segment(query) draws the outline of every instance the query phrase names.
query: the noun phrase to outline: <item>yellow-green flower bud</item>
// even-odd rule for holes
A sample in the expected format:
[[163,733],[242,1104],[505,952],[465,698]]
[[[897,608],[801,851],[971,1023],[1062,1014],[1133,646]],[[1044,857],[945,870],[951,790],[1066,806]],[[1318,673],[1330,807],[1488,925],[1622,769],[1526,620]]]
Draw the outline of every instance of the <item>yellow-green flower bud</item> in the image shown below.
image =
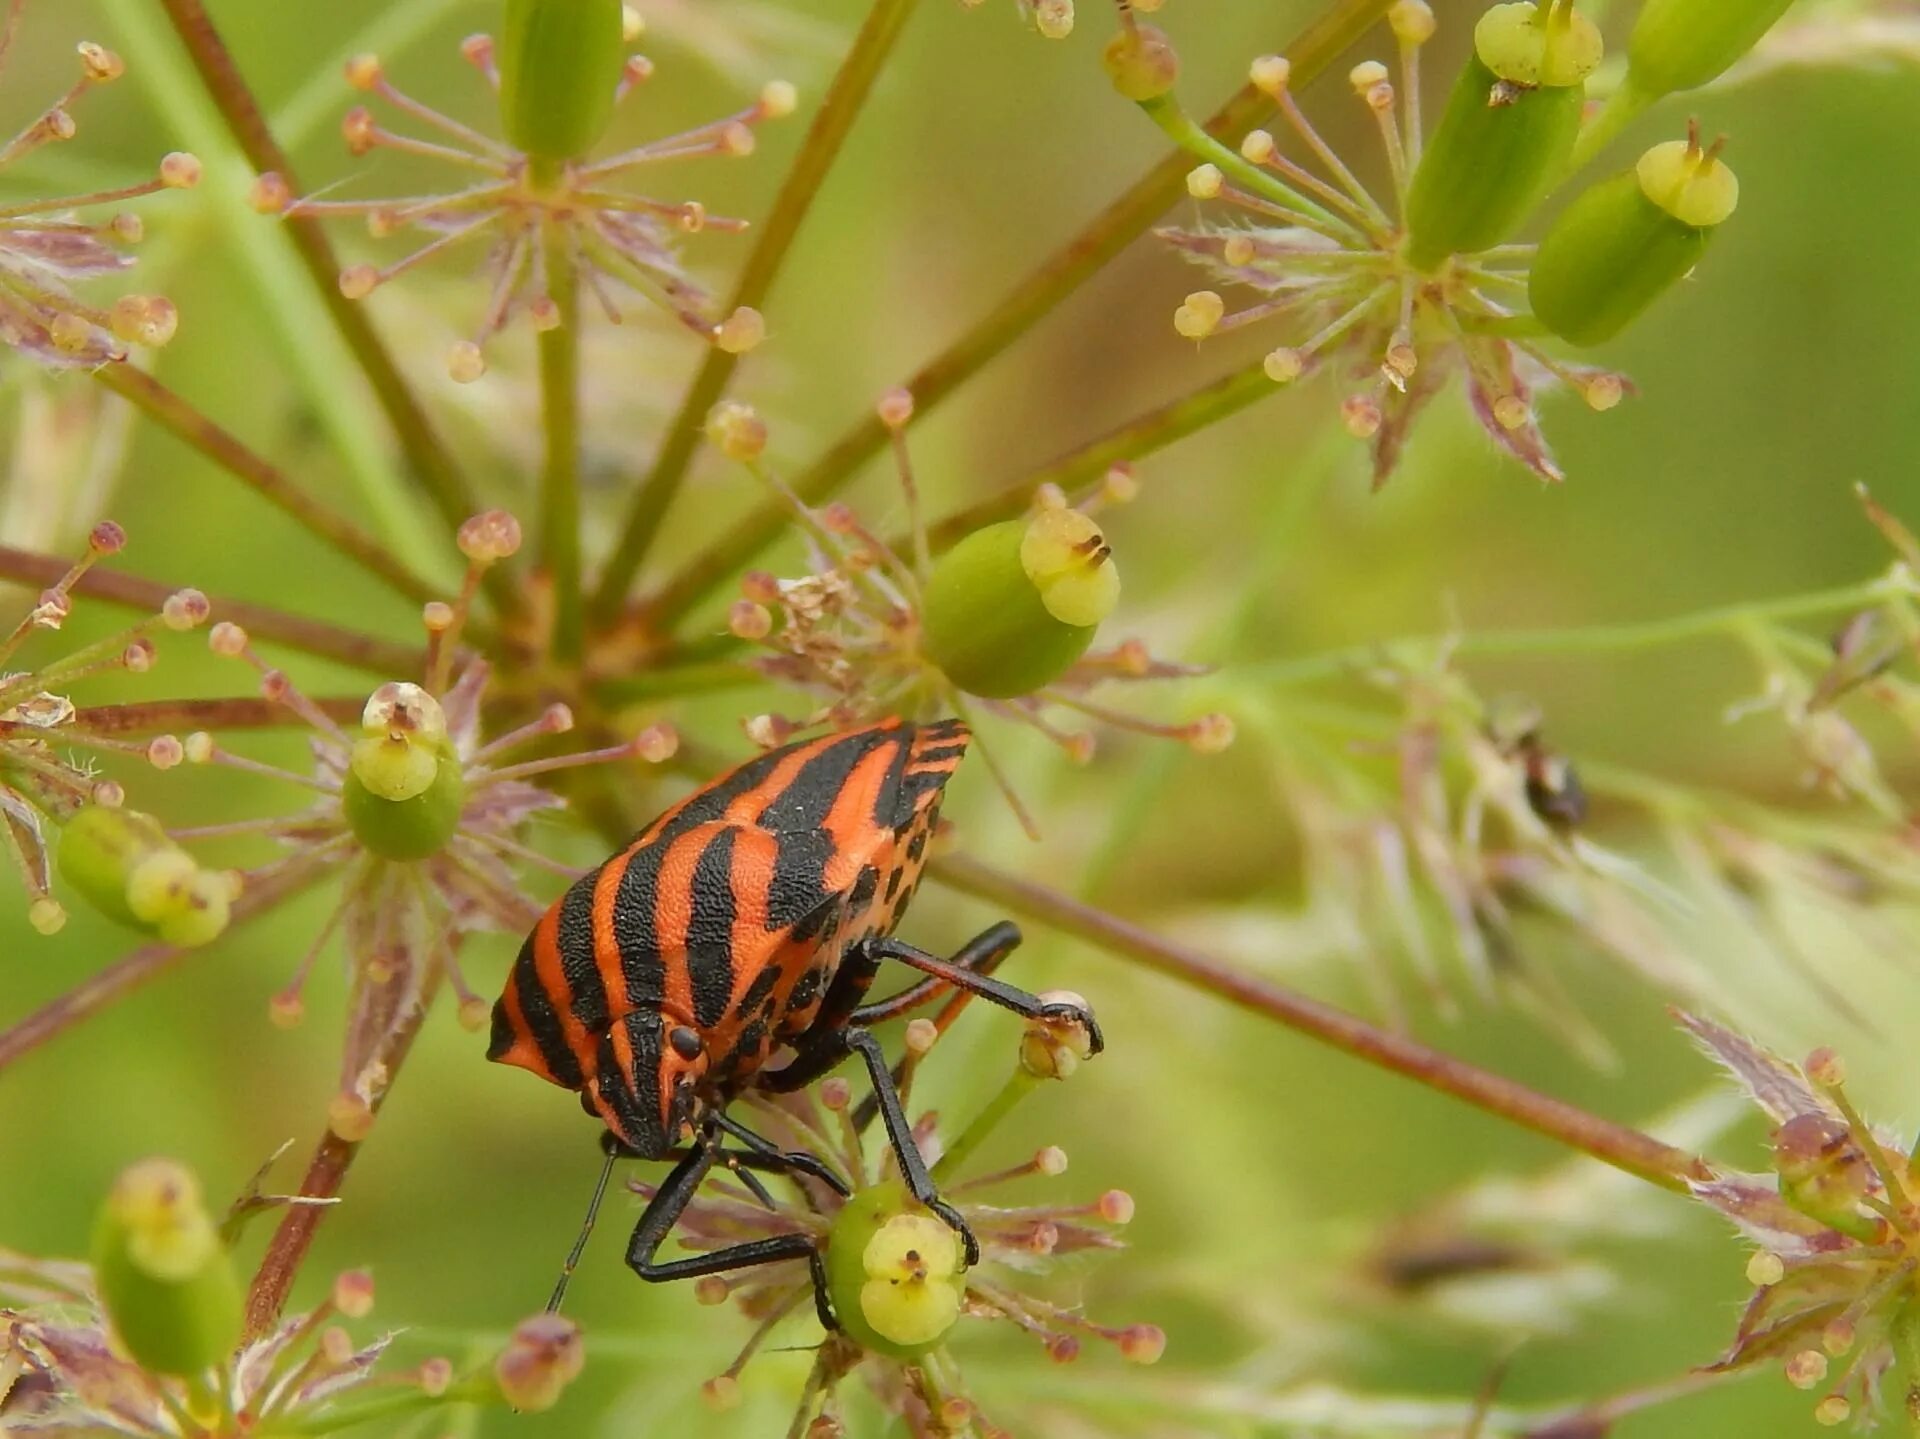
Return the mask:
[[508,0],[499,47],[500,97],[503,130],[512,145],[541,160],[566,161],[582,157],[600,138],[610,121],[625,60],[621,0]]
[[242,1293],[234,1268],[191,1172],[175,1161],[155,1158],[136,1163],[119,1177],[96,1223],[92,1256],[101,1300],[119,1343],[143,1368],[160,1374],[195,1375],[225,1360],[241,1336]]
[[83,807],[63,826],[57,855],[63,879],[102,913],[116,921],[181,946],[203,945],[224,931],[230,917],[232,882],[226,874],[202,869],[188,853],[168,837],[157,820],[142,813],[97,804]]
[[1432,269],[1451,255],[1477,252],[1505,241],[1532,212],[1565,169],[1581,125],[1585,78],[1599,65],[1604,47],[1598,29],[1563,0],[1543,0],[1543,4],[1502,4],[1488,11],[1476,26],[1475,45],[1414,176],[1407,201],[1407,257],[1416,267]]
[[1793,1117],[1776,1130],[1773,1137],[1774,1166],[1780,1178],[1781,1195],[1791,1207],[1839,1231],[1870,1242],[1878,1236],[1880,1224],[1860,1208],[1875,1183],[1870,1160],[1846,1123],[1832,1115],[1809,1113]]
[[1732,214],[1738,195],[1737,180],[1712,150],[1702,150],[1696,141],[1674,141],[1649,149],[1635,169],[1598,183],[1575,199],[1557,218],[1540,245],[1529,275],[1529,295],[1536,317],[1557,335],[1576,345],[1598,344],[1617,334],[1698,263],[1713,229]]
[[1116,90],[1125,98],[1138,102],[1154,100],[1171,92],[1178,79],[1179,62],[1177,53],[1165,32],[1155,26],[1140,23],[1119,31],[1103,49],[1103,63]]
[[462,765],[449,740],[444,714],[437,700],[418,685],[392,681],[373,692],[363,711],[360,736],[354,740],[342,793],[344,815],[355,834],[370,851],[389,860],[419,860],[438,852],[456,830],[467,797]]
[[1644,0],[1628,42],[1629,86],[1649,100],[1709,83],[1751,50],[1787,9],[1792,0]]
[[836,1216],[825,1251],[829,1293],[836,1316],[846,1333],[864,1348],[897,1359],[915,1359],[939,1345],[960,1314],[965,1286],[961,1240],[949,1226],[917,1205],[896,1181],[855,1193]]
[[1120,583],[1106,538],[1094,520],[1072,509],[1048,508],[1028,519],[1002,522],[972,533],[939,558],[929,579],[923,607],[923,643],[926,654],[962,690],[992,698],[1006,698],[1029,693],[1057,679],[1089,646],[1099,625],[1118,603]]

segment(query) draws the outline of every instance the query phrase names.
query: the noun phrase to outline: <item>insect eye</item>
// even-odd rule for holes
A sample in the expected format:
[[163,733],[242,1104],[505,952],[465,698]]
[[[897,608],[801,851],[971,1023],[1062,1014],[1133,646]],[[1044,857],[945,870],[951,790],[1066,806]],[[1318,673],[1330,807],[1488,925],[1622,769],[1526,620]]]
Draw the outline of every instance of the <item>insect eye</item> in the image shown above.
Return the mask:
[[683,1026],[675,1026],[668,1036],[670,1046],[680,1058],[690,1061],[697,1058],[703,1053],[703,1043],[699,1034],[693,1029]]

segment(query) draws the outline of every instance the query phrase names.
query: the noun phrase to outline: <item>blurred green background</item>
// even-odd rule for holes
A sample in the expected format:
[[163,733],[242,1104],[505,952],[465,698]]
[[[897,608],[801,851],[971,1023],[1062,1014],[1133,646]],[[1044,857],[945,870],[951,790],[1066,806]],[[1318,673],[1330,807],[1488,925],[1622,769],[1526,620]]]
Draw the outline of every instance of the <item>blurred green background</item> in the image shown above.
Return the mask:
[[[1329,442],[1331,392],[1308,382],[1140,465],[1144,494],[1109,526],[1128,586],[1119,625],[1169,652],[1232,662],[1442,629],[1456,613],[1470,629],[1611,623],[1865,578],[1887,558],[1848,494],[1855,481],[1920,520],[1920,341],[1910,320],[1920,302],[1920,85],[1894,72],[1781,74],[1692,104],[1732,139],[1743,202],[1697,277],[1606,352],[1642,393],[1605,416],[1558,397],[1545,418],[1571,480],[1548,489],[1494,454],[1451,394],[1435,405],[1392,484],[1371,495],[1360,449]],[[1357,1272],[1372,1229],[1476,1178],[1550,1165],[1554,1149],[1083,947],[1036,932],[1016,963],[1022,982],[1078,988],[1100,1008],[1111,1053],[1022,1112],[996,1143],[1008,1163],[1050,1141],[1069,1149],[1076,1193],[1124,1185],[1140,1200],[1131,1253],[1084,1276],[1094,1317],[1165,1325],[1168,1357],[1144,1372],[1095,1349],[1069,1370],[994,1332],[957,1343],[978,1399],[1018,1433],[1108,1433],[1113,1403],[1147,1434],[1304,1434],[1260,1405],[1316,1382],[1384,1395],[1468,1396],[1517,1335],[1380,1305]],[[1111,22],[1093,0],[1070,41],[1046,44],[1018,25],[1011,0],[925,0],[767,305],[772,334],[737,386],[772,418],[772,456],[796,470],[1162,153],[1159,135],[1110,92],[1096,59]],[[323,964],[303,1030],[274,1031],[264,1014],[325,911],[312,896],[183,965],[0,1078],[0,1242],[36,1254],[82,1253],[96,1199],[129,1159],[175,1153],[224,1193],[289,1138],[305,1152],[333,1084],[343,987]],[[174,144],[202,151],[209,183],[151,204],[140,286],[172,294],[185,316],[160,373],[310,486],[388,528],[343,457],[342,436],[377,447],[378,418],[306,308],[269,223],[232,203],[249,176],[197,130],[206,120],[145,0],[33,2],[0,95],[21,122],[66,84],[72,42],[96,37],[126,52],[129,78],[85,102],[77,141],[8,171],[7,193],[122,179]],[[406,1352],[477,1352],[543,1300],[593,1177],[593,1130],[570,1096],[494,1065],[446,1013],[434,1017],[317,1247],[304,1294],[340,1267],[370,1263]],[[1296,856],[1253,745],[1215,761],[1116,740],[1084,771],[1012,736],[1000,741],[1048,831],[1037,848],[1018,836],[980,771],[961,776],[952,806],[970,850],[1093,896],[1349,1005],[1366,1002],[1350,973],[1289,961],[1283,927],[1263,919],[1297,892]],[[911,435],[936,513],[1238,362],[1225,343],[1195,351],[1167,322],[1192,273],[1144,240]],[[1584,1245],[1613,1281],[1518,1350],[1504,1393],[1518,1403],[1575,1399],[1672,1376],[1725,1345],[1742,1295],[1744,1252],[1712,1217],[1648,1189],[1617,1206],[1652,1232]],[[743,1409],[711,1417],[695,1393],[746,1334],[743,1320],[634,1280],[618,1260],[633,1201],[614,1202],[572,1293],[594,1361],[558,1412],[481,1427],[530,1434],[779,1433],[807,1356],[779,1354],[748,1369]],[[1755,677],[1731,644],[1469,666],[1487,691],[1519,686],[1541,699],[1568,751],[1806,805],[1777,721],[1721,722]],[[132,534],[126,569],[406,635],[410,614],[168,438],[137,428],[109,510]],[[267,108],[291,118],[297,168],[311,187],[352,175],[333,124],[350,101],[338,62],[386,30],[389,72],[409,90],[477,119],[486,99],[454,44],[495,21],[491,0],[338,0],[326,5],[209,4]],[[630,142],[737,108],[775,74],[816,97],[864,8],[851,0],[676,0],[647,11],[658,75],[616,122]],[[1600,1075],[1509,1014],[1418,1024],[1436,1043],[1622,1120],[1641,1121],[1711,1082],[1654,997],[1570,941],[1545,953],[1626,1060]],[[437,377],[485,299],[456,262],[369,302],[471,457],[489,499],[531,512],[524,335],[503,342],[480,409]],[[1827,973],[1880,1017],[1878,1037],[1851,1031],[1773,973],[1721,969],[1787,1054],[1827,1041],[1850,1052],[1864,1103],[1891,1124],[1911,1119],[1913,982],[1837,940]],[[678,398],[698,347],[647,315],[589,348],[593,464],[610,513]],[[1316,12],[1292,0],[1168,0],[1189,105],[1207,109]],[[0,1025],[112,962],[129,941],[85,912],[49,941],[5,905]],[[1807,1400],[1772,1372],[1622,1423],[1627,1437],[1815,1433]],[[206,820],[296,809],[290,789],[189,769],[128,777],[140,807]],[[662,191],[757,217],[804,127],[768,126],[752,159],[674,167]],[[1008,1062],[1017,1027],[980,1011],[938,1053],[922,1097],[963,1114]],[[659,558],[685,556],[752,497],[743,475],[703,459]],[[175,640],[130,695],[242,692],[240,669]],[[95,516],[15,487],[9,544],[68,548]],[[932,890],[915,906],[909,937],[939,949],[994,917]],[[1340,68],[1309,99],[1350,153],[1375,159]],[[741,749],[732,719],[765,704],[730,696],[667,712],[691,734]],[[1429,85],[1445,85],[1477,7],[1441,1]],[[1112,834],[1123,798],[1143,773],[1171,780],[1147,822]],[[746,242],[709,233],[689,250],[722,292]],[[502,936],[469,947],[468,973],[494,990],[515,945]],[[403,193],[417,172],[382,159],[343,193]],[[351,692],[368,681],[296,658],[289,666],[312,691]],[[885,531],[900,509],[888,472],[875,466],[863,506]],[[47,384],[7,362],[8,425]],[[416,562],[452,574],[450,550],[417,513]],[[1720,1153],[1759,1166],[1757,1126],[1718,1140]],[[1687,110],[1672,103],[1620,146],[1675,132]],[[1249,600],[1258,619],[1225,654],[1217,636]],[[556,826],[554,850],[591,863],[593,842]],[[103,632],[109,616],[86,604],[69,633]],[[249,742],[255,754],[298,759],[286,736]],[[1377,31],[1352,58],[1389,49]]]

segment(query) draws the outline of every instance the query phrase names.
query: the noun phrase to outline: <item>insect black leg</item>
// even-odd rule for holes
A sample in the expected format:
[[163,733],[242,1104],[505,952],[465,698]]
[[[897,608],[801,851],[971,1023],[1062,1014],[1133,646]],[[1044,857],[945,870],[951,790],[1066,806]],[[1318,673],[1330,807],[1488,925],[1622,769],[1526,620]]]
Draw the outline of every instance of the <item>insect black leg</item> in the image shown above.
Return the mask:
[[849,950],[849,960],[855,951],[863,951],[863,958],[899,961],[950,985],[1030,1019],[1075,1022],[1087,1030],[1091,1052],[1100,1053],[1105,1043],[1091,1010],[1078,1003],[1046,1002],[1026,991],[961,964],[891,938],[873,938],[858,942]]
[[[1021,931],[1011,921],[1000,921],[974,938],[953,955],[949,962],[977,976],[988,976],[1022,941]],[[860,1007],[849,1015],[847,1023],[863,1026],[880,1023],[911,1011],[953,986],[948,979],[930,974],[894,995]],[[871,959],[875,964],[886,955],[874,954]]]
[[805,1234],[780,1235],[670,1261],[657,1261],[655,1254],[694,1197],[700,1185],[719,1156],[711,1143],[696,1146],[680,1160],[646,1206],[629,1242],[626,1263],[647,1282],[665,1282],[752,1267],[792,1259],[806,1259],[814,1288],[816,1307],[824,1326],[836,1328],[827,1294],[824,1264],[817,1243]]
[[819,1180],[844,1198],[851,1194],[851,1188],[838,1172],[812,1154],[801,1151],[784,1151],[765,1138],[744,1127],[722,1112],[711,1116],[715,1124],[742,1144],[748,1153],[738,1156],[743,1163],[772,1172],[798,1173]]
[[889,1069],[884,1050],[875,1036],[863,1029],[844,1030],[843,1044],[862,1058],[868,1070],[882,1120],[905,1183],[913,1198],[953,1229],[963,1242],[967,1265],[977,1264],[980,1256],[979,1243],[955,1207],[940,1198],[922,1156]]

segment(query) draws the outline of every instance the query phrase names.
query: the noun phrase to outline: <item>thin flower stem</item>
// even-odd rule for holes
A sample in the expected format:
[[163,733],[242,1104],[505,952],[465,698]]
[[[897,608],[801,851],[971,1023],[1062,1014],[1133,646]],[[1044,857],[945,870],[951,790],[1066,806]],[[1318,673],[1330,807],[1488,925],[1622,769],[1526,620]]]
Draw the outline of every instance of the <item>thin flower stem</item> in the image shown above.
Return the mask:
[[[176,699],[95,706],[77,710],[72,727],[84,736],[132,735],[181,730],[225,730],[271,728],[293,725],[305,726],[308,722],[291,711],[282,703],[257,696]],[[323,713],[341,723],[359,719],[366,700],[354,695],[317,698],[311,702]]]
[[435,596],[436,588],[413,572],[373,536],[302,491],[285,474],[202,413],[193,404],[145,372],[128,363],[110,363],[92,372],[103,385],[120,395],[187,444],[249,486],[403,596],[420,602]]
[[[308,1203],[289,1206],[276,1230],[250,1284],[246,1302],[246,1336],[250,1341],[269,1333],[278,1321],[322,1218],[334,1206]],[[387,1085],[371,1097],[370,1106],[377,1115],[422,1026],[442,975],[437,965],[422,980],[421,992],[395,1019],[362,1067],[382,1066]],[[305,1200],[336,1198],[363,1143],[342,1139],[329,1129],[314,1151],[298,1194]]]
[[1211,163],[1241,181],[1251,192],[1286,211],[1305,215],[1354,242],[1364,242],[1366,236],[1349,221],[1299,192],[1278,176],[1246,160],[1236,149],[1207,132],[1187,114],[1172,94],[1140,103],[1139,108],[1176,144],[1192,156]]
[[558,323],[538,334],[538,353],[545,451],[541,493],[540,558],[553,589],[554,605],[553,653],[562,662],[578,659],[583,642],[579,469],[580,445],[579,377],[579,293],[576,261],[564,226],[548,221],[543,238],[547,294],[557,309]]
[[1016,1106],[1042,1082],[1023,1066],[1017,1066],[1002,1087],[944,1152],[932,1169],[935,1182],[942,1185],[961,1169],[979,1146]]
[[1690,1181],[1710,1179],[1712,1171],[1705,1161],[1645,1134],[1580,1109],[1270,981],[1240,971],[1063,894],[957,853],[935,861],[930,872],[943,884],[1075,935],[1102,949],[1201,988],[1369,1063],[1464,1101],[1488,1113],[1580,1151],[1659,1187],[1686,1194]]
[[[1758,624],[1813,618],[1875,606],[1907,590],[1887,577],[1855,584],[1709,608],[1650,621],[1557,629],[1469,632],[1455,637],[1455,654],[1489,657],[1649,650],[1715,636],[1739,637]],[[1384,650],[1378,645],[1348,647],[1316,654],[1236,665],[1236,675],[1246,680],[1282,684],[1310,683],[1351,673],[1379,660]],[[1443,637],[1427,637],[1436,644]]]
[[[251,636],[389,677],[420,673],[424,660],[423,651],[310,618],[233,598],[210,599],[211,619],[239,623]],[[115,570],[92,568],[73,587],[76,594],[156,614],[175,587]],[[0,545],[0,578],[46,587],[64,575],[70,566],[67,560]]]
[[[362,307],[342,295],[338,287],[339,263],[318,220],[295,216],[284,221],[296,251],[321,300],[366,377],[410,465],[445,522],[454,528],[480,508],[450,453]],[[257,172],[279,172],[296,194],[301,188],[253,95],[200,0],[160,0],[205,87],[237,144]],[[518,598],[505,571],[494,571],[488,591],[496,604],[512,610]]]
[[[974,326],[905,382],[921,419],[995,357],[1021,337],[1150,226],[1184,191],[1184,176],[1191,167],[1184,152],[1175,149],[1028,276]],[[669,628],[788,528],[788,515],[780,503],[764,502],[643,602],[645,616],[657,630]],[[1390,0],[1336,0],[1288,49],[1294,86],[1305,86],[1384,13]],[[889,430],[871,410],[792,484],[804,502],[815,505],[835,491],[889,444]],[[1217,137],[1236,137],[1273,112],[1272,98],[1249,84],[1240,89],[1205,125]]]
[[[876,0],[834,78],[742,270],[728,308],[762,306],[811,207],[918,0]],[[679,492],[699,443],[706,415],[723,394],[741,357],[714,346],[709,350],[663,440],[651,468],[637,488],[617,542],[603,570],[589,610],[591,619],[604,624],[616,617],[667,512]]]
[[1648,108],[1656,97],[1648,96],[1628,82],[1610,96],[1597,115],[1583,127],[1568,165],[1567,175],[1571,176],[1587,165],[1629,124]]
[[[149,944],[138,948],[0,1032],[0,1072],[49,1041],[169,970],[178,962],[199,951],[163,944]],[[283,902],[320,877],[326,865],[291,866],[249,885],[233,903],[228,932]]]
[[927,535],[933,550],[945,549],[981,525],[1020,515],[1043,485],[1054,484],[1071,496],[1081,487],[1096,481],[1114,465],[1146,456],[1230,415],[1278,389],[1259,361],[1120,425],[1104,435],[1063,454],[1033,472],[933,524]]

